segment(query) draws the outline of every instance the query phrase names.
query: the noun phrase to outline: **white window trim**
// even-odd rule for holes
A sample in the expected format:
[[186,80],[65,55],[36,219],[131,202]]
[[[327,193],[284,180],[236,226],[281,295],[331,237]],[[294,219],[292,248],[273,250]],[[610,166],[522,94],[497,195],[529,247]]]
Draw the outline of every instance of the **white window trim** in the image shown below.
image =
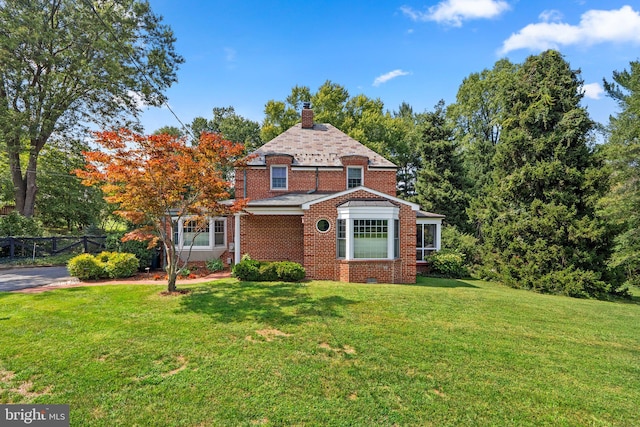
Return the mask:
[[[348,189],[360,187],[365,185],[364,182],[364,168],[361,166],[347,166],[346,175],[346,188]],[[355,187],[349,187],[349,169],[360,169],[360,176],[361,182],[360,180],[360,185]]]
[[[225,218],[221,217],[209,217],[209,244],[205,246],[199,245],[194,245],[190,247],[194,251],[209,250],[226,247],[227,241],[227,222]],[[178,220],[177,229],[178,227],[178,239],[176,243],[176,247],[181,250],[184,249],[189,249],[190,245],[184,245],[184,222],[190,220],[189,216]],[[219,245],[215,245],[215,221],[222,221],[223,225],[223,244]]]
[[[339,259],[364,261],[369,260],[394,260],[395,228],[395,220],[399,220],[399,208],[396,206],[392,207],[338,207],[338,219],[345,219],[345,226],[346,244],[345,257]],[[354,237],[353,239],[354,224],[353,220],[387,220],[387,258],[355,258],[354,253]]]
[[[416,251],[420,249],[421,250],[439,251],[441,248],[441,231],[442,219],[416,219],[416,225],[426,224],[429,225],[435,225],[434,248],[416,247]],[[425,262],[423,261],[416,261],[419,262]]]
[[[271,165],[270,168],[270,174],[269,178],[270,184],[270,189],[273,191],[287,191],[288,189],[288,182],[289,184],[288,175],[288,166],[286,165]],[[285,187],[278,187],[274,188],[273,185],[273,169],[276,168],[285,168]]]

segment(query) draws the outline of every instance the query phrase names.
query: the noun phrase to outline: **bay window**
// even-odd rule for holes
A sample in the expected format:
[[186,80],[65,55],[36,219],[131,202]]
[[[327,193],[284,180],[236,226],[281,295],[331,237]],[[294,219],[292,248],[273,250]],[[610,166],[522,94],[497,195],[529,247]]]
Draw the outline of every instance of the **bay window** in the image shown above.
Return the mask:
[[393,259],[399,257],[399,225],[398,216],[399,208],[390,203],[384,206],[368,204],[366,200],[352,205],[348,202],[338,208],[338,213],[336,237],[337,258],[350,260],[357,259]]

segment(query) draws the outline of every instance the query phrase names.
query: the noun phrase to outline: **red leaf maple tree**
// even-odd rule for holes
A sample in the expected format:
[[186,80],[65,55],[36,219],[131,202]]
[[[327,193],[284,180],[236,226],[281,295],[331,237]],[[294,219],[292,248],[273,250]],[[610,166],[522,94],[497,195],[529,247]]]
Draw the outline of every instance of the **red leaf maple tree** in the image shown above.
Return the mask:
[[210,217],[231,215],[242,210],[245,204],[244,200],[229,200],[232,184],[224,178],[224,171],[232,167],[242,167],[243,145],[231,142],[214,133],[202,133],[198,144],[188,145],[186,139],[164,134],[156,135],[141,135],[126,129],[115,131],[95,132],[95,141],[101,149],[83,153],[88,164],[84,169],[74,171],[86,186],[99,185],[105,196],[105,200],[118,206],[116,213],[139,227],[123,236],[123,240],[149,241],[149,247],[154,247],[161,241],[165,251],[168,292],[175,292],[179,263],[187,264],[191,247],[186,254],[175,240],[174,231],[181,220],[186,220],[198,230],[204,230],[208,226]]

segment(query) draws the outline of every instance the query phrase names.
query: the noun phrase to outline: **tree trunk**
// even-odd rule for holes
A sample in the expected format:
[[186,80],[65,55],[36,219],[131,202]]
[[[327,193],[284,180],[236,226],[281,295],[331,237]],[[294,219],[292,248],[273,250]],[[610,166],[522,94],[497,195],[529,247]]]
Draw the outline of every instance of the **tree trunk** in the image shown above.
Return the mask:
[[177,278],[177,264],[178,266],[177,254],[174,245],[165,245],[165,249],[167,256],[167,264],[166,268],[168,283],[167,289],[169,293],[178,291],[177,290],[176,282]]
[[26,217],[33,217],[35,210],[36,195],[38,190],[36,183],[37,169],[37,154],[31,153],[25,176],[25,192],[23,210],[20,212]]
[[14,191],[14,197],[17,211],[22,215],[26,217],[33,217],[35,208],[35,200],[37,192],[36,178],[37,164],[39,148],[33,145],[30,153],[28,163],[24,176],[23,177],[20,161],[20,145],[19,141],[8,141],[7,146],[7,152],[11,171],[11,175]]

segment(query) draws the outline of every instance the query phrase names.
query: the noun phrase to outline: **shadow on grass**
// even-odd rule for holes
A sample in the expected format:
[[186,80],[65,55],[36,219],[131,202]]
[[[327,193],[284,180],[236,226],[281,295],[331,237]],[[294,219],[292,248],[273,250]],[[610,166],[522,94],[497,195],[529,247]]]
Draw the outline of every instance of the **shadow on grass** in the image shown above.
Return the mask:
[[193,288],[193,292],[183,297],[180,302],[181,306],[180,312],[184,313],[191,312],[206,314],[218,322],[241,322],[247,320],[253,320],[275,324],[299,324],[313,317],[341,317],[341,308],[358,302],[338,296],[315,298],[310,295],[304,284],[296,283],[272,282],[240,282],[238,283],[221,283]]
[[449,288],[473,288],[478,289],[480,288],[465,281],[454,279],[418,276],[417,279],[416,285],[426,287]]

